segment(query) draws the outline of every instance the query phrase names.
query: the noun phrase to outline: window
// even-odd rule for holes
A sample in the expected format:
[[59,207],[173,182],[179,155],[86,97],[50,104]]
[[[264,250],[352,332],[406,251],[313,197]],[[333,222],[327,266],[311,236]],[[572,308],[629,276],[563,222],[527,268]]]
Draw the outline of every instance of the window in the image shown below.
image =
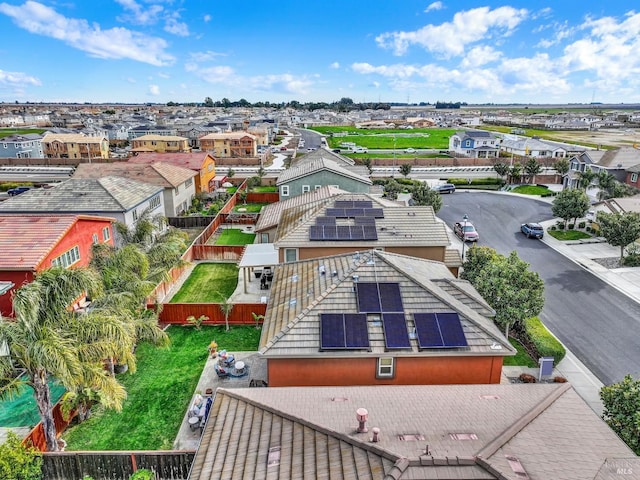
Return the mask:
[[310,185],[303,185],[302,188],[302,193],[308,193],[310,190]]
[[632,183],[636,183],[638,179],[638,174],[636,173],[632,173],[631,177],[631,181]]
[[297,249],[285,249],[285,262],[292,262],[297,261]]
[[160,195],[158,194],[150,200],[149,205],[149,209],[154,210],[152,209],[158,208],[161,204],[161,202]]
[[281,187],[281,195],[284,196],[289,196],[289,187],[288,185],[284,185],[282,186]]
[[133,210],[132,214],[133,218],[133,221],[137,221],[138,219],[138,214],[137,210]]
[[321,185],[315,185],[314,188],[314,190],[317,190],[321,188]]
[[58,257],[52,260],[52,266],[67,268],[80,260],[80,254],[78,246],[76,246],[64,253]]
[[107,241],[111,238],[110,233],[110,229],[109,227],[105,227],[102,230],[103,241]]
[[394,367],[395,362],[393,357],[379,357],[377,364],[377,378],[394,378]]
[[213,171],[214,166],[212,165],[214,164],[209,164],[207,168],[208,173],[209,172]]
[[176,186],[174,190],[174,196],[178,196],[180,192],[179,187],[180,186]]
[[193,178],[188,178],[190,179],[186,180],[184,184],[185,188],[186,188],[190,187],[193,183]]
[[99,240],[98,241],[98,236],[97,234],[93,234],[92,237],[93,244],[97,244]]
[[261,236],[261,243],[269,243],[269,234],[267,233],[262,233]]

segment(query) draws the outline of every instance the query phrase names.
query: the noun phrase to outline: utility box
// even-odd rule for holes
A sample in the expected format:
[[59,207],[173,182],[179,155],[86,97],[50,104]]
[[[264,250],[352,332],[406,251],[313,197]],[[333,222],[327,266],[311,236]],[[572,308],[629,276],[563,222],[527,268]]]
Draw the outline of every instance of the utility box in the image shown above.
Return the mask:
[[554,361],[554,357],[541,357],[538,362],[540,367],[539,376],[539,381],[543,378],[541,377],[551,376],[553,372]]

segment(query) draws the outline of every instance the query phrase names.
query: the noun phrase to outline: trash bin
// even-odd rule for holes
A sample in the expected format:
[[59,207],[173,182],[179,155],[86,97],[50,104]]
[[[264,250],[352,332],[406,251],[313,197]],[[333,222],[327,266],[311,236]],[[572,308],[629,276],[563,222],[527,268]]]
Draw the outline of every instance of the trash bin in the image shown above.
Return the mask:
[[538,361],[540,367],[539,378],[539,382],[543,376],[551,376],[553,372],[554,361],[554,357],[541,357]]

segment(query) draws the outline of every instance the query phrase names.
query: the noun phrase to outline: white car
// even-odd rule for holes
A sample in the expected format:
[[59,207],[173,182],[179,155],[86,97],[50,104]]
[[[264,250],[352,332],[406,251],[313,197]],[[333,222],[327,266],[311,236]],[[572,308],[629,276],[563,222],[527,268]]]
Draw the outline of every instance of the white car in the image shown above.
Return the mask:
[[416,150],[413,148],[407,148],[403,151],[406,153],[416,153]]

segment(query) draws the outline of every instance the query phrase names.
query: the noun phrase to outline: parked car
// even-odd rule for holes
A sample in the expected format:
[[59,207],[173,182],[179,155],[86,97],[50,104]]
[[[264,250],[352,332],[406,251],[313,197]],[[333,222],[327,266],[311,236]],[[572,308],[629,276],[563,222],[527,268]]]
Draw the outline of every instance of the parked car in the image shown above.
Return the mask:
[[454,233],[462,240],[466,242],[477,242],[479,239],[479,235],[473,224],[467,221],[465,222],[456,222],[453,229]]
[[406,153],[416,153],[416,150],[413,148],[407,148],[403,151]]
[[9,196],[15,196],[25,192],[31,189],[31,187],[27,186],[19,186],[8,190],[7,192]]
[[526,223],[521,225],[521,232],[529,238],[534,237],[532,238],[537,238],[541,239],[544,235],[544,228],[540,224],[536,223]]
[[446,184],[437,185],[432,188],[433,190],[438,192],[442,194],[447,193],[454,193],[455,191],[455,185],[448,183],[444,183]]

